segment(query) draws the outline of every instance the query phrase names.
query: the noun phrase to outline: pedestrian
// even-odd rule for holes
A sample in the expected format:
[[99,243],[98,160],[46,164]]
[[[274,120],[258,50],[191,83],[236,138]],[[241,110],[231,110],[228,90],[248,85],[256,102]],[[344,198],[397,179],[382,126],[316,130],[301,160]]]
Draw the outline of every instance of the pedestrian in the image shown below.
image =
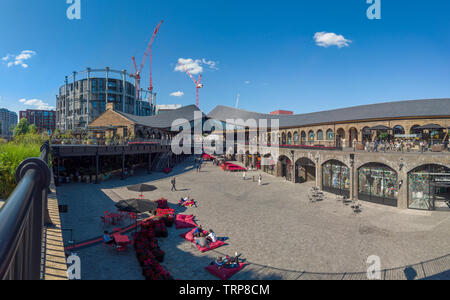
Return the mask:
[[176,186],[176,178],[175,177],[171,180],[172,188],[172,192],[175,191],[177,191]]
[[258,180],[258,185],[261,186],[262,184],[262,176],[260,173]]
[[246,180],[246,172],[244,170],[243,175],[243,180]]

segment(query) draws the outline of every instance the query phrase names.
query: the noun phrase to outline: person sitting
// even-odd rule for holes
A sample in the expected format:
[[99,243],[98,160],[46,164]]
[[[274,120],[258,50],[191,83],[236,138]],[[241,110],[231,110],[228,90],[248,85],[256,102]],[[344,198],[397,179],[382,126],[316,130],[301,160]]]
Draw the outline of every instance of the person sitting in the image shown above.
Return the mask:
[[198,245],[203,248],[209,247],[209,242],[206,237],[204,233],[202,233],[204,232],[200,233],[198,237],[195,238],[196,242],[196,245]]
[[115,240],[113,236],[110,235],[108,231],[104,231],[103,238],[104,243],[108,245],[113,244],[117,247],[118,245]]
[[209,230],[208,239],[213,243],[217,242],[217,240],[218,240],[216,235],[214,231],[211,229]]
[[225,262],[222,257],[218,257],[213,263],[218,267],[218,269],[224,268],[223,267],[225,263]]
[[193,235],[195,237],[199,237],[201,232],[202,234],[203,232],[203,230],[201,225],[199,226],[194,230]]

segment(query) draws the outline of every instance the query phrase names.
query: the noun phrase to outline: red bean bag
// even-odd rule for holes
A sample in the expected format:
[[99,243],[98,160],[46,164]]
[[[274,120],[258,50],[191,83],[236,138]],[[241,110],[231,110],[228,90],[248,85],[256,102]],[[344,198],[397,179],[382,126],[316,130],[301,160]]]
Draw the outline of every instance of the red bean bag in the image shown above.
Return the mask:
[[[193,235],[196,229],[197,228],[195,228],[190,231],[183,234],[180,234],[181,237],[191,242],[195,242],[194,236]],[[206,234],[207,232],[205,231],[202,233]]]
[[227,280],[240,271],[244,268],[245,264],[246,263],[239,263],[239,267],[233,268],[226,268],[224,267],[220,269],[214,264],[204,268],[214,276],[222,280]]
[[200,245],[196,245],[197,247],[202,253],[213,250],[222,246],[226,245],[226,243],[222,241],[218,240],[217,241],[213,243],[209,243],[209,247],[200,247]]
[[[218,240],[216,242],[212,243],[210,241],[209,246],[210,247],[201,247],[198,245],[196,245],[200,252],[201,251],[203,253],[220,247],[226,245],[226,243],[222,241]],[[193,235],[193,234],[196,229],[196,228],[192,230],[183,234],[180,234],[181,237],[193,243],[195,243],[195,239]],[[208,232],[206,231],[202,232],[205,234]]]
[[192,215],[182,215],[178,214],[175,221],[176,229],[192,228],[197,227],[197,225],[194,220],[194,216]]

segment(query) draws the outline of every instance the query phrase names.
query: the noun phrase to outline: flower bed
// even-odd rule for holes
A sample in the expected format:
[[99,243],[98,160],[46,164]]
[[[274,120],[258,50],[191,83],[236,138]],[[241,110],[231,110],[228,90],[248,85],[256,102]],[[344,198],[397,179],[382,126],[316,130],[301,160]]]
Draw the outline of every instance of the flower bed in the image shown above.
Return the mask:
[[165,252],[161,250],[156,239],[164,229],[167,237],[167,230],[163,221],[161,220],[151,220],[141,224],[141,231],[135,234],[134,238],[135,244],[136,256],[142,268],[144,277],[148,280],[173,280],[172,275],[159,264],[164,261]]

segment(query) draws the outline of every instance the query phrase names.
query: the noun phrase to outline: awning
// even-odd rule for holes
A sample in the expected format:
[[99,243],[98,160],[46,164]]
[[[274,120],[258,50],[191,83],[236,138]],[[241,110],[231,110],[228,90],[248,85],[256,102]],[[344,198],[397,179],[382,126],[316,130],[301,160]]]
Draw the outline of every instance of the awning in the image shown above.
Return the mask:
[[437,124],[428,124],[423,126],[417,127],[416,128],[416,129],[421,130],[441,130],[445,129],[445,128]]

